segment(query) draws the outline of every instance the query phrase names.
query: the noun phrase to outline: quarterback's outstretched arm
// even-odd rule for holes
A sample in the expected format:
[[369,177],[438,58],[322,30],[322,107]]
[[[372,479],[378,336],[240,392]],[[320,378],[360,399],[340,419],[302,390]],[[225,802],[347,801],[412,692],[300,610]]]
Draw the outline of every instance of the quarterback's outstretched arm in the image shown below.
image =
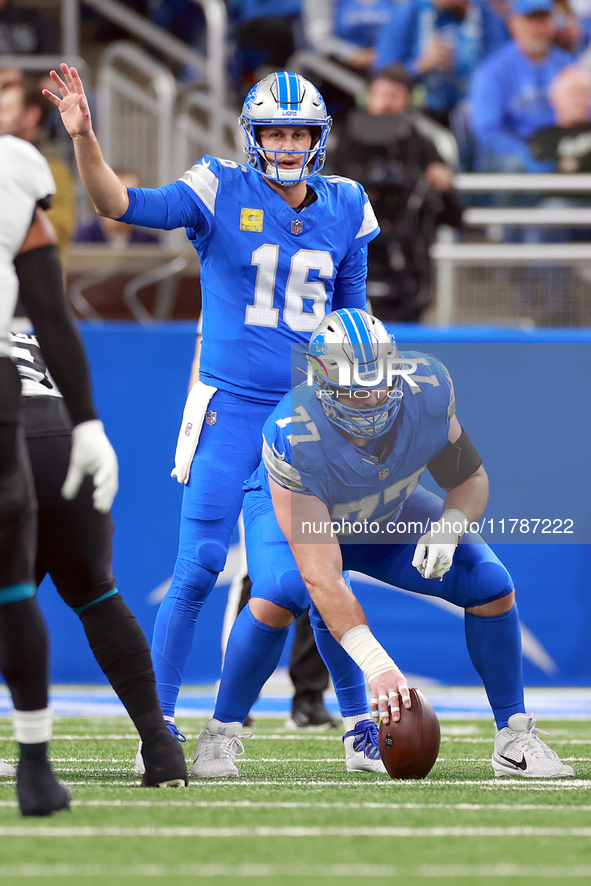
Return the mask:
[[129,200],[127,191],[115,173],[104,160],[98,140],[93,130],[90,110],[82,81],[76,69],[62,63],[60,67],[64,80],[53,70],[49,73],[61,95],[61,99],[45,88],[42,93],[59,109],[64,126],[73,141],[77,164],[83,184],[98,213],[103,216],[118,219],[127,211]]
[[381,712],[382,720],[388,724],[390,717],[389,704],[395,721],[400,717],[398,696],[401,696],[405,707],[410,707],[410,698],[406,680],[391,658],[370,632],[363,609],[343,578],[343,565],[339,541],[327,531],[325,542],[306,544],[292,541],[292,521],[295,510],[299,522],[301,518],[330,527],[331,519],[326,505],[317,497],[293,492],[278,484],[269,476],[269,482],[275,513],[280,527],[289,543],[297,565],[312,599],[330,632],[362,669],[367,677],[371,691],[371,710],[376,720]]

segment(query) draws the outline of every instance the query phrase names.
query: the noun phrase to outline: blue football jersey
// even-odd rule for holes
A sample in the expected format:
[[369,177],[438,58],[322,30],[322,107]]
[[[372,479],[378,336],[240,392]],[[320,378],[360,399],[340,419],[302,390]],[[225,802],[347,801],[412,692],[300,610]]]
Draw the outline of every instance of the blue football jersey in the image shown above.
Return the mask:
[[295,492],[314,495],[325,503],[333,521],[396,520],[404,502],[415,489],[425,468],[447,446],[450,420],[455,412],[455,399],[452,381],[445,367],[434,356],[405,351],[402,356],[417,363],[416,372],[404,378],[401,409],[391,430],[363,447],[350,443],[325,414],[312,385],[302,384],[283,398],[265,424],[263,432],[263,461],[246,485],[246,489],[263,489],[269,492],[268,475],[281,485]]
[[[305,344],[326,313],[342,307],[365,307],[366,244],[379,234],[379,225],[361,184],[335,176],[313,176],[308,182],[318,198],[297,213],[252,167],[205,156],[175,183],[152,193],[130,188],[130,208],[122,220],[169,228],[183,225],[200,258],[203,317],[203,341],[200,366],[200,379],[213,386],[249,398],[274,403],[292,387],[290,344]],[[162,205],[156,218],[141,205],[143,194],[159,195]]]

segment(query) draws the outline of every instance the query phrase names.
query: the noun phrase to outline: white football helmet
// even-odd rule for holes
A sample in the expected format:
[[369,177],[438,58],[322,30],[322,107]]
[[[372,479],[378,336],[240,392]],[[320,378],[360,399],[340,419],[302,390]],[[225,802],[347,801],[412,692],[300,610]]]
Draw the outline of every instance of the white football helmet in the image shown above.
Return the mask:
[[[245,151],[250,165],[263,176],[286,186],[294,185],[319,172],[324,165],[326,153],[326,143],[332,124],[323,99],[316,87],[300,75],[292,72],[276,72],[268,75],[251,89],[245,100],[239,122],[246,136]],[[307,152],[262,150],[258,128],[272,125],[281,126],[309,127],[312,134],[312,146]],[[277,162],[277,153],[306,154],[303,165],[296,169],[280,169]]]
[[[393,425],[401,406],[402,390],[402,375],[396,375],[393,383],[387,386],[387,372],[388,360],[395,360],[398,356],[395,339],[388,332],[381,321],[361,309],[340,309],[327,315],[312,335],[307,351],[307,359],[311,368],[316,394],[328,419],[339,428],[354,436],[362,438],[374,438],[388,431]],[[379,387],[384,393],[378,406],[366,408],[363,404],[364,393],[373,387]],[[351,402],[351,391],[359,405],[356,409],[345,401]]]

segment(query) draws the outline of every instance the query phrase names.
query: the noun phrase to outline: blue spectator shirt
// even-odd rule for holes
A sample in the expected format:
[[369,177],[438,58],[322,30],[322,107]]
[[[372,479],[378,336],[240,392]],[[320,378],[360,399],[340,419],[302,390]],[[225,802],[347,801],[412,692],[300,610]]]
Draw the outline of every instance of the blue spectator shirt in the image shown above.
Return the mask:
[[395,6],[388,22],[380,31],[376,47],[375,70],[394,63],[401,63],[413,74],[418,76],[418,62],[434,38],[438,37],[452,49],[455,60],[455,67],[448,71],[431,70],[422,75],[421,80],[426,92],[425,103],[426,107],[444,114],[449,113],[466,94],[469,78],[485,58],[503,45],[507,38],[506,28],[501,18],[482,0],[472,0],[463,19],[458,18],[445,9],[438,10],[432,0],[405,0]]
[[519,160],[527,171],[534,172],[545,171],[547,165],[534,160],[527,146],[527,141],[533,133],[554,123],[554,113],[548,99],[548,87],[560,70],[573,62],[573,56],[553,45],[543,62],[535,62],[523,53],[515,42],[511,41],[492,56],[475,74],[471,85],[470,98],[472,121],[472,130],[477,144],[478,164],[481,168],[491,166],[491,155],[498,158],[509,157]]
[[272,16],[277,17],[292,17],[300,14],[302,4],[302,0],[229,0],[228,5],[233,15],[239,21],[244,22],[254,19]]
[[396,3],[392,0],[336,0],[334,20],[334,31],[338,37],[364,48],[372,48],[376,43],[379,31],[386,25]]

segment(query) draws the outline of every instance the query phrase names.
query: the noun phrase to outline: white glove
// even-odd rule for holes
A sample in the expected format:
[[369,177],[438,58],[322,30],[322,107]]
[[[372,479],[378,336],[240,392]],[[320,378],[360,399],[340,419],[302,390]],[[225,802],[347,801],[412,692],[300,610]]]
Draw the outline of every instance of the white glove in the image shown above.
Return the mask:
[[189,479],[191,466],[197,446],[208,405],[217,388],[204,384],[198,380],[190,390],[185,405],[175,453],[175,466],[171,473],[171,477],[176,478],[179,483],[187,484]]
[[62,496],[67,499],[73,499],[77,494],[85,476],[90,475],[94,481],[93,504],[96,510],[105,513],[109,511],[118,488],[118,464],[115,452],[105,433],[102,421],[97,419],[80,423],[72,429],[72,445],[68,470],[61,492]]
[[451,567],[455,550],[463,535],[467,530],[469,521],[466,515],[458,509],[450,509],[444,512],[439,520],[431,525],[430,531],[423,535],[418,541],[413,558],[412,563],[425,579],[436,578],[442,578]]

